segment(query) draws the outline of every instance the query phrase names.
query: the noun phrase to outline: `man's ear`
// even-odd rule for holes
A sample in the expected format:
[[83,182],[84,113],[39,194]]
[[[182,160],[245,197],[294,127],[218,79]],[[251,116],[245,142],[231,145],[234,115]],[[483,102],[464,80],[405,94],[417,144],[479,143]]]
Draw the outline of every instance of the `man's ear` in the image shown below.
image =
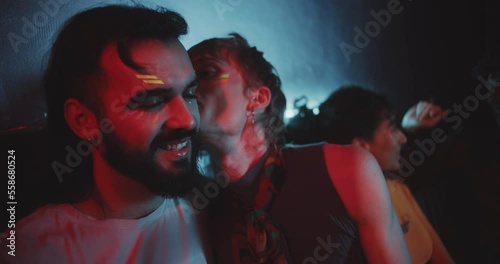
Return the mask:
[[80,138],[84,140],[94,140],[89,137],[89,131],[95,131],[98,129],[98,125],[97,119],[94,113],[79,101],[75,99],[71,98],[65,101],[64,108],[64,116],[67,123],[71,130]]
[[250,93],[249,102],[247,108],[248,111],[252,111],[258,113],[262,113],[270,103],[271,99],[271,92],[269,88],[265,86],[256,86],[251,89]]
[[367,150],[368,151],[370,151],[370,144],[365,140],[361,138],[356,137],[352,140],[352,144],[363,148]]

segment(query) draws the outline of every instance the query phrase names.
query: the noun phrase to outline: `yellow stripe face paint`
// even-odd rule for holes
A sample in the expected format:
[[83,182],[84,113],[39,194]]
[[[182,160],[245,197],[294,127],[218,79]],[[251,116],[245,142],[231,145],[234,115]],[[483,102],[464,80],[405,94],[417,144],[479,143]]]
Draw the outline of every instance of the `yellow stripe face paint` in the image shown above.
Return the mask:
[[214,80],[225,79],[229,79],[230,75],[229,73],[226,73],[222,74],[214,78]]
[[152,84],[163,84],[165,83],[161,80],[155,75],[149,75],[135,74],[136,78],[144,80],[143,81],[143,83]]
[[212,79],[212,80],[209,84],[209,86],[210,88],[220,84],[223,83],[227,82],[229,80],[230,74],[228,73],[224,73],[222,74],[221,74]]
[[144,83],[153,84],[163,84],[165,83],[161,80],[143,80]]
[[136,77],[139,79],[158,79],[157,76],[153,75],[148,75],[136,74]]

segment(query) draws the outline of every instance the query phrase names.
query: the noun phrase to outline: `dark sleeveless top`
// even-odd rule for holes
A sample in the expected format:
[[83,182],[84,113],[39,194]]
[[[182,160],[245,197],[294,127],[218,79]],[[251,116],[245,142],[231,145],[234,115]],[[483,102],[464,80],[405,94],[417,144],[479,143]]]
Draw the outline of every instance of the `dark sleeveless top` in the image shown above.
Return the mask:
[[281,191],[274,200],[269,212],[274,222],[280,226],[285,235],[288,249],[295,263],[367,263],[362,250],[356,224],[349,214],[329,177],[324,156],[323,143],[305,146],[284,148],[282,153],[285,161],[286,179]]
[[[282,150],[282,157],[285,171],[284,180],[280,191],[270,202],[270,207],[264,210],[270,217],[270,222],[279,230],[280,236],[287,253],[286,263],[366,263],[362,250],[356,224],[347,211],[329,177],[324,157],[323,144],[315,144],[298,147],[287,147]],[[257,172],[263,171],[267,153],[258,164],[237,184],[221,189],[219,195],[210,203],[211,221],[211,235],[213,243],[215,263],[236,263],[233,258],[231,233],[235,226],[236,220],[234,213],[234,209],[231,205],[235,193],[249,201],[254,199],[262,175]]]

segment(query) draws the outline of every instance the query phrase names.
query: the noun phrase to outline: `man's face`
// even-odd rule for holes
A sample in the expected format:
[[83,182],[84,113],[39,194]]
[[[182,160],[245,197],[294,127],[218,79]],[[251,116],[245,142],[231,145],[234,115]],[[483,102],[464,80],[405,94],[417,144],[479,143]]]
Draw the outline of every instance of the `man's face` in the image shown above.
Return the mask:
[[202,139],[204,143],[213,144],[220,144],[220,139],[226,136],[240,136],[245,126],[247,118],[247,106],[250,98],[245,94],[246,88],[244,78],[233,64],[224,59],[214,57],[209,54],[190,54],[192,62],[199,80],[199,86],[196,92],[198,99],[201,117],[201,123],[200,127]]
[[175,196],[180,195],[189,188],[188,184],[191,180],[192,142],[196,134],[199,115],[194,92],[197,86],[195,74],[186,51],[180,42],[176,40],[167,44],[154,40],[145,40],[134,45],[130,50],[131,58],[135,63],[143,67],[145,71],[140,73],[124,65],[118,55],[115,45],[110,45],[102,52],[101,65],[104,76],[104,87],[102,91],[103,115],[110,120],[115,128],[112,133],[107,134],[103,133],[102,156],[117,171],[141,183],[153,193],[167,196],[171,195]]
[[395,117],[387,118],[383,118],[376,130],[374,131],[372,140],[368,142],[369,150],[374,156],[378,162],[382,170],[386,170],[393,171],[399,169],[399,159],[401,147],[406,141],[406,138],[402,131],[399,129],[395,123]]

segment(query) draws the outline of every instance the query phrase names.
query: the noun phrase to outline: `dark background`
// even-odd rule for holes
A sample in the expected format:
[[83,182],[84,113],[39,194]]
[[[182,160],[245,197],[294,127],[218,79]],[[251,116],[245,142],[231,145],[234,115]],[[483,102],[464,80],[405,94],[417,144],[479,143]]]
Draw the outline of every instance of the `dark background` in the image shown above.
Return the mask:
[[[348,0],[342,1],[322,0],[159,0],[155,1],[135,1],[148,5],[158,4],[176,10],[185,17],[190,27],[190,33],[181,40],[187,48],[206,38],[224,35],[233,31],[239,32],[260,49],[277,69],[283,81],[283,86],[288,102],[287,115],[297,114],[293,109],[293,100],[305,94],[309,100],[308,107],[314,108],[342,84],[360,84],[389,94],[401,116],[405,110],[422,99],[431,99],[447,107],[464,100],[478,84],[473,70],[484,56],[490,56],[480,71],[484,76],[491,72],[496,62],[491,60],[500,48],[496,39],[499,27],[493,16],[495,11],[492,0],[464,1],[401,0],[402,12],[393,16],[387,27],[381,27],[378,35],[370,38],[370,43],[357,54],[353,52],[348,63],[339,46],[343,42],[354,45],[355,26],[364,31],[365,25],[374,19],[369,12],[387,9],[388,0]],[[16,218],[19,219],[53,198],[62,185],[49,167],[52,158],[47,154],[51,144],[42,129],[45,119],[46,107],[40,84],[50,47],[61,25],[68,17],[86,8],[107,3],[129,3],[133,1],[106,1],[36,0],[17,1],[10,0],[0,2],[0,120],[0,158],[7,161],[7,150],[16,149]],[[36,14],[46,12],[40,3],[57,2],[58,11],[47,15],[47,23],[38,23],[33,37],[15,48],[9,39],[13,32],[21,37],[26,18],[31,22]],[[455,240],[455,244],[449,246],[455,252],[471,251],[468,260],[482,244],[460,234],[475,233],[477,222],[473,222],[468,232],[456,229],[456,236],[449,236],[448,240]],[[479,143],[469,142],[478,152],[482,151],[481,144],[489,143],[489,135],[484,134]],[[453,153],[460,155],[469,151],[445,152],[449,163],[453,165]],[[456,161],[467,165],[468,159],[462,157]],[[456,183],[448,177],[445,183],[451,186]],[[482,137],[482,133],[476,131],[472,137]],[[6,227],[7,220],[2,220],[1,229]],[[471,126],[482,126],[483,122],[478,121]],[[6,190],[7,177],[4,182],[1,189]],[[486,232],[499,233],[496,228]],[[456,166],[453,171],[461,171]],[[497,247],[490,243],[487,247]]]
[[[464,87],[458,87],[471,73],[471,69],[483,54],[492,48],[490,42],[494,35],[494,27],[490,21],[493,8],[489,0],[444,2],[425,0],[400,0],[400,6],[404,9],[398,14],[392,15],[390,23],[379,32],[359,54],[353,53],[348,63],[339,46],[343,42],[354,46],[355,26],[364,31],[365,25],[374,19],[369,12],[387,9],[389,0],[366,1],[300,0],[173,0],[169,1],[136,1],[148,5],[157,4],[171,8],[181,13],[190,24],[190,33],[181,40],[187,48],[208,37],[221,36],[233,31],[240,32],[249,39],[250,43],[256,45],[275,66],[282,77],[284,90],[288,100],[288,110],[293,108],[293,100],[303,95],[309,98],[309,107],[315,107],[342,84],[358,83],[390,94],[399,109],[405,110],[420,99],[443,94],[451,97]],[[131,3],[132,1],[104,1],[36,0],[18,1],[8,0],[0,3],[2,15],[0,19],[1,54],[0,73],[0,129],[43,123],[46,110],[40,83],[51,44],[63,22],[73,14],[86,8],[107,3]],[[13,33],[23,37],[24,18],[32,22],[35,17],[39,18],[34,36],[14,48],[8,36]],[[50,15],[40,3],[57,2],[58,10]],[[36,15],[41,12],[46,14],[47,22]]]

